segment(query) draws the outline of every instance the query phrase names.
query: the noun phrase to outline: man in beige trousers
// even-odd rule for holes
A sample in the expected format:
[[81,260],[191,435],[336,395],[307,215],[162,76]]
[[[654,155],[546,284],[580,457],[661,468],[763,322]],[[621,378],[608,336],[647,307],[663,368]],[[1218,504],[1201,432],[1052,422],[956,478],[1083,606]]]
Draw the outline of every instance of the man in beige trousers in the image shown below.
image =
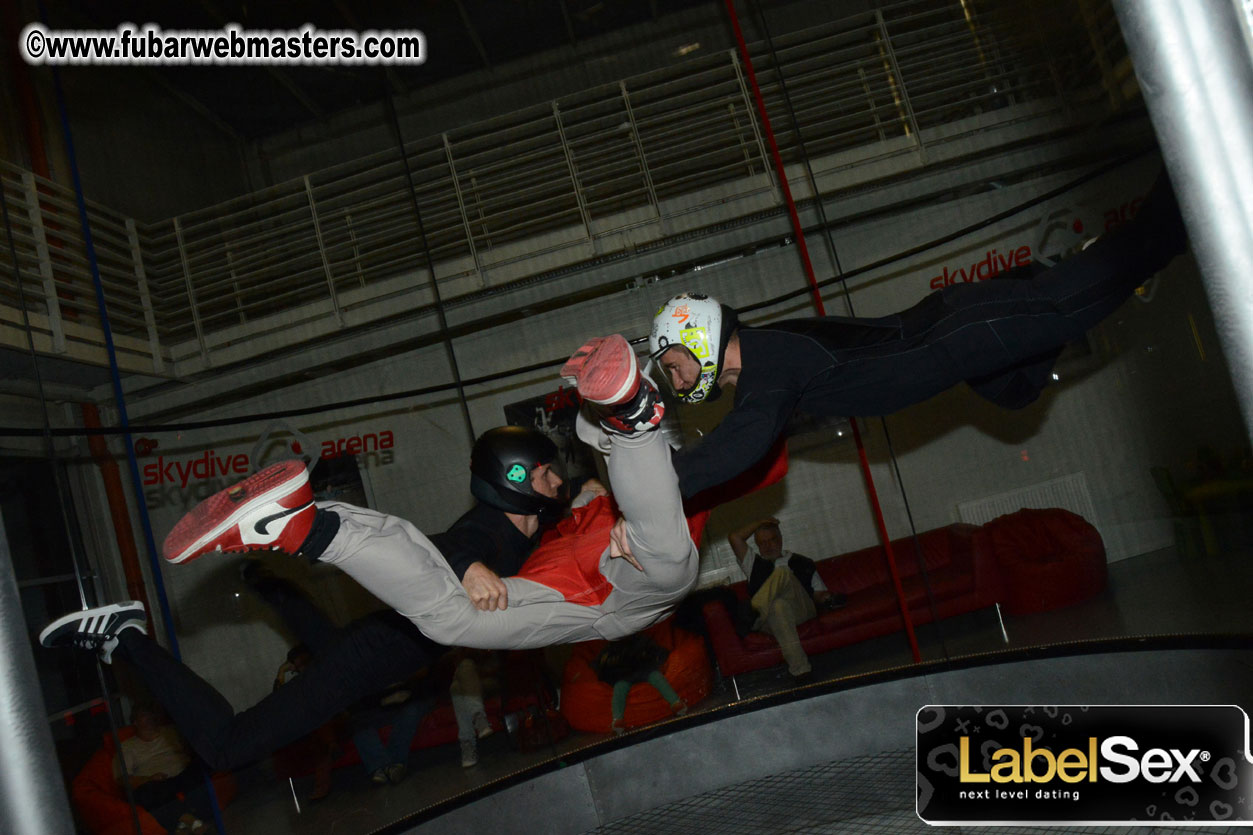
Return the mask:
[[[773,636],[779,644],[790,674],[798,679],[811,673],[811,665],[798,637],[797,626],[815,617],[819,608],[842,605],[843,595],[833,596],[817,573],[814,562],[809,558],[783,549],[778,519],[771,517],[756,521],[728,535],[728,541],[747,579],[751,605],[759,617],[753,628]],[[755,541],[756,550],[749,545],[749,537]]]

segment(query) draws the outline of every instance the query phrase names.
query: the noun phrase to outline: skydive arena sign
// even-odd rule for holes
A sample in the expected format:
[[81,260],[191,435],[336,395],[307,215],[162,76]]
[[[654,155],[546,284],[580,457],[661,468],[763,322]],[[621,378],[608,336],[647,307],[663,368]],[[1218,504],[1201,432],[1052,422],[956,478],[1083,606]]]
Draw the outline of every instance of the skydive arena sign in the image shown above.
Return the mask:
[[1248,755],[1248,720],[1238,706],[926,706],[917,713],[917,813],[922,820],[934,825],[1073,824],[1217,824],[1253,826],[1253,762]]

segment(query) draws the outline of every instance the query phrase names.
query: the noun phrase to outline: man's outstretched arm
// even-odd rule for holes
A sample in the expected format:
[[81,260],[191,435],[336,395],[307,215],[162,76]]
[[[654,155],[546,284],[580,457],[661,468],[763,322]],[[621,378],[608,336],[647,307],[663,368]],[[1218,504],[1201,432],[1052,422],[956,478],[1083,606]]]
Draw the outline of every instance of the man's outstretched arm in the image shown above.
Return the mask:
[[767,517],[753,522],[728,534],[728,542],[742,570],[747,577],[750,571],[746,565],[745,560],[749,553],[749,547],[748,540],[762,527],[769,524],[778,525],[778,520],[773,517]]
[[682,449],[674,455],[674,467],[679,479],[680,491],[685,499],[731,480],[765,457],[774,442],[782,433],[795,405],[796,397],[792,391],[778,390],[752,394],[728,413],[721,423],[694,446]]

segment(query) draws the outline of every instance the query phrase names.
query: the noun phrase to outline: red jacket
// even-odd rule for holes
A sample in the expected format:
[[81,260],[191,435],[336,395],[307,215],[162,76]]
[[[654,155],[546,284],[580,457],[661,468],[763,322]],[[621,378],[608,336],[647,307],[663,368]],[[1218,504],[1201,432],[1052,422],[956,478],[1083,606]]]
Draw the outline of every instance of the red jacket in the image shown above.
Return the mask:
[[[540,544],[515,576],[539,583],[562,593],[566,600],[579,605],[596,606],[603,603],[614,588],[599,570],[600,557],[608,545],[610,531],[620,514],[611,497],[598,497],[584,507],[577,508],[557,525],[545,532]],[[780,441],[763,461],[729,483],[701,493],[684,503],[692,540],[698,547],[711,510],[718,505],[777,482],[786,474],[788,466],[785,442]]]

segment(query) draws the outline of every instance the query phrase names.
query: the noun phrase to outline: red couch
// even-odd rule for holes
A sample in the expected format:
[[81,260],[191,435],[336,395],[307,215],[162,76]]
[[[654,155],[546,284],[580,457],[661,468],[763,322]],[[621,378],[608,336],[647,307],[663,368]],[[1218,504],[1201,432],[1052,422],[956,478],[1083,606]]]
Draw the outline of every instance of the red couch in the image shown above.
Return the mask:
[[[981,526],[956,524],[918,534],[918,548],[910,536],[891,542],[911,618],[918,625],[1002,603],[1010,615],[1073,604],[1102,590],[1106,580],[1104,550],[1097,530],[1077,515],[1058,509],[1017,511]],[[883,547],[877,546],[817,562],[818,572],[829,589],[848,594],[848,606],[822,614],[797,628],[806,653],[815,654],[905,629]],[[704,605],[703,614],[721,672],[727,676],[783,664],[776,640],[760,632],[738,635],[725,605],[716,601]],[[742,581],[730,587],[739,600],[747,602],[746,583]],[[925,566],[930,599],[919,569],[918,551]]]

